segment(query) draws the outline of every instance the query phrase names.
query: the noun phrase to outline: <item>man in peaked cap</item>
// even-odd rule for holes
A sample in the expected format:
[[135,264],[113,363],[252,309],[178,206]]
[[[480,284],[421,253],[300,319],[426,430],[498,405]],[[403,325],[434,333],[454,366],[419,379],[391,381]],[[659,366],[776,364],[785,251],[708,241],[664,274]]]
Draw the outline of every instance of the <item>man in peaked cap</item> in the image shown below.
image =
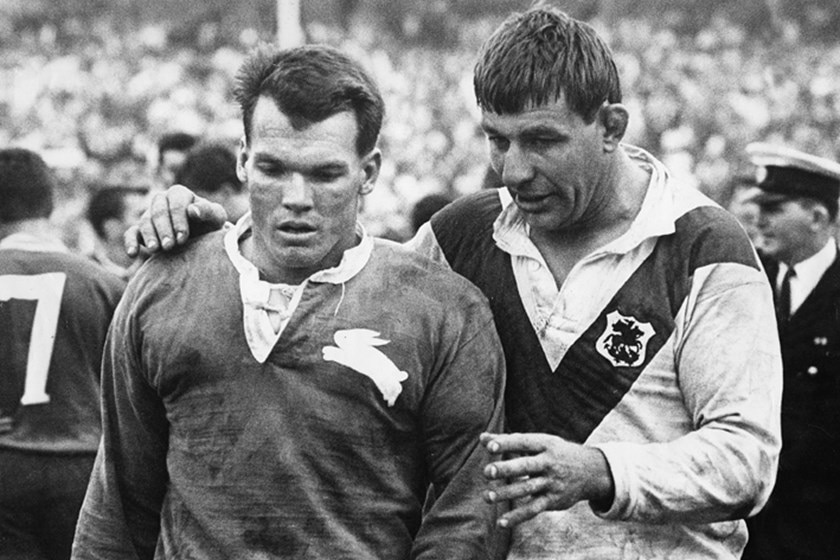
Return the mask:
[[749,522],[750,541],[743,558],[752,560],[784,558],[819,559],[840,557],[840,510],[836,505],[840,497],[840,261],[834,236],[840,191],[840,164],[791,149],[756,142],[746,148],[757,169],[759,192],[754,199],[760,205],[758,226],[763,238],[760,248],[771,283],[775,286],[777,315],[784,365],[784,391],[782,407],[782,448],[777,484],[765,509]]

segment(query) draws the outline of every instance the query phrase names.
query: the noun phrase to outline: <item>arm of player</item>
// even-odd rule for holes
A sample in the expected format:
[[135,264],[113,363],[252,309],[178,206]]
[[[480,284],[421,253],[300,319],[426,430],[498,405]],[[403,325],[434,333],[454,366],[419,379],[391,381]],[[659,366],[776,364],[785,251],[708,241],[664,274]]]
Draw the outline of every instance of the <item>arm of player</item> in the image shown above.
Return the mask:
[[227,219],[227,214],[222,206],[196,195],[184,186],[174,185],[164,193],[157,193],[151,198],[149,206],[140,219],[139,223],[131,226],[124,235],[124,245],[127,253],[131,256],[136,256],[144,249],[152,254],[160,250],[168,250],[178,245],[184,244],[188,239],[223,227]]
[[106,342],[102,371],[102,411],[103,435],[83,506],[78,520],[72,558],[111,560],[153,559],[160,528],[160,512],[168,481],[166,462],[168,439],[168,428],[163,404],[144,376],[135,348],[137,331],[130,316],[130,305],[125,298],[118,309]]
[[485,503],[481,496],[485,486],[480,472],[489,458],[485,448],[479,444],[479,435],[486,430],[501,431],[503,424],[504,362],[501,346],[488,308],[483,302],[459,325],[449,325],[442,339],[453,341],[450,350],[444,352],[445,360],[439,372],[430,382],[425,396],[421,422],[425,440],[426,460],[435,492],[434,503],[425,514],[412,551],[412,558],[424,559],[443,558],[475,559],[504,558],[507,552],[507,532],[495,529],[495,522],[504,505],[497,506]]
[[774,485],[781,443],[780,428],[782,369],[770,288],[762,271],[735,264],[723,264],[698,269],[680,329],[677,363],[681,391],[695,427],[692,432],[671,442],[652,444],[614,442],[598,445],[607,458],[615,481],[616,497],[610,509],[599,514],[606,518],[625,519],[652,523],[663,522],[702,523],[744,518],[756,513],[766,502]]
[[580,501],[590,501],[595,509],[607,509],[612,502],[614,495],[614,487],[609,466],[603,453],[596,448],[577,444],[549,434],[494,434],[486,433],[481,435],[481,442],[493,457],[492,462],[485,467],[484,475],[492,486],[485,492],[485,499],[490,503],[502,503],[512,500],[511,510],[499,518],[498,523],[500,527],[512,527],[533,517],[542,511],[567,509]]

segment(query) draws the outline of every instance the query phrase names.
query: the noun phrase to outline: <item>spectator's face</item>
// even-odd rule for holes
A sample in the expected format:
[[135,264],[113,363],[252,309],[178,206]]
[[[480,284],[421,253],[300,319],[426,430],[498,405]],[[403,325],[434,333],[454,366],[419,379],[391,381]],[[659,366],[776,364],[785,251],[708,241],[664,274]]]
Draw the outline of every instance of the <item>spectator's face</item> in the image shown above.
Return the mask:
[[300,130],[295,130],[288,119],[269,98],[259,98],[254,110],[249,143],[241,148],[237,169],[240,179],[248,185],[254,228],[252,261],[274,282],[299,283],[316,271],[336,266],[340,261],[344,251],[358,243],[355,228],[360,195],[369,193],[379,172],[380,155],[377,149],[363,157],[357,155],[355,145],[357,126],[355,116],[349,112],[340,113]]
[[753,190],[758,188],[754,187],[751,189],[746,189],[736,192],[727,207],[728,211],[733,214],[745,230],[753,244],[758,247],[762,244],[761,235],[758,226],[760,207],[752,198]]
[[177,150],[165,150],[161,155],[161,159],[158,174],[162,186],[167,188],[175,183],[175,177],[178,171],[183,164],[186,158],[186,152]]
[[758,227],[761,234],[761,240],[759,248],[770,257],[792,265],[812,255],[815,247],[814,216],[813,208],[794,199],[785,200],[759,203],[759,212]]
[[588,125],[579,115],[572,112],[561,97],[559,101],[533,108],[527,108],[520,113],[503,115],[485,112],[482,119],[482,126],[489,140],[491,162],[512,194],[515,202],[532,228],[548,231],[562,230],[578,224],[594,203],[602,165],[600,161],[603,155],[603,128],[597,119]]

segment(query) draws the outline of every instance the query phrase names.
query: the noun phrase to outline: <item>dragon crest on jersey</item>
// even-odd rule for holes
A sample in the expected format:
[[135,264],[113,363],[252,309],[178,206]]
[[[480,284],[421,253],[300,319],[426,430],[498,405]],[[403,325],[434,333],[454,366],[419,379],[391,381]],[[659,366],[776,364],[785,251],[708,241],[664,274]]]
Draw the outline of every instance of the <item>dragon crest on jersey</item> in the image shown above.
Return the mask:
[[649,323],[640,321],[633,316],[625,316],[615,310],[607,315],[607,326],[596,342],[596,350],[615,367],[634,367],[644,363],[648,340],[655,334],[653,326]]

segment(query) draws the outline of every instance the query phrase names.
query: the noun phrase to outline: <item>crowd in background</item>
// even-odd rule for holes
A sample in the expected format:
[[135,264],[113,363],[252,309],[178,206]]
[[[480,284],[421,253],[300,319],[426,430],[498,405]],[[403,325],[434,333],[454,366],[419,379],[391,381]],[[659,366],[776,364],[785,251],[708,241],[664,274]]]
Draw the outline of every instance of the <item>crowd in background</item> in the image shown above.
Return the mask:
[[[104,20],[90,29],[76,29],[73,41],[57,39],[68,32],[45,24],[8,39],[0,66],[0,144],[25,146],[42,153],[63,179],[63,200],[55,219],[69,221],[79,215],[91,183],[111,182],[137,184],[151,181],[157,139],[168,132],[182,131],[235,148],[242,127],[230,95],[235,71],[248,51],[265,38],[253,30],[242,30],[237,41],[224,41],[211,24],[200,30],[198,44],[186,48],[164,25],[150,25],[129,33],[118,33]],[[696,35],[687,36],[658,22],[628,19],[608,28],[597,20],[591,22],[611,43],[620,67],[625,99],[632,115],[627,141],[644,147],[717,201],[726,202],[734,179],[752,172],[742,148],[756,139],[786,144],[835,160],[840,152],[840,45],[803,44],[793,25],[783,29],[770,40],[753,37],[731,22],[718,18]],[[488,160],[472,94],[471,72],[478,43],[497,22],[489,17],[464,28],[459,43],[438,49],[403,45],[361,25],[347,32],[316,23],[307,27],[309,41],[336,44],[364,61],[381,85],[388,109],[380,142],[386,162],[375,192],[367,200],[362,217],[373,233],[400,238],[410,233],[410,209],[422,197],[435,192],[455,196],[480,189]]]

